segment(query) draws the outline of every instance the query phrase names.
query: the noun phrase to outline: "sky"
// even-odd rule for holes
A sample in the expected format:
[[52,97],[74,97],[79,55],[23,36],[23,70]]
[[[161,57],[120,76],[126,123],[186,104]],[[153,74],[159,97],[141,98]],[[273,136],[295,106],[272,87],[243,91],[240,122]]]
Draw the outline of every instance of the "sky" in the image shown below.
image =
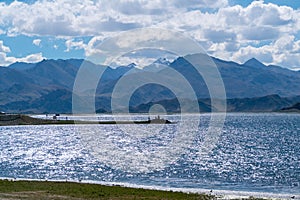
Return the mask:
[[20,1],[0,0],[0,66],[7,66],[15,62],[38,62],[44,59],[54,59],[85,58],[91,56],[96,50],[94,45],[108,38],[129,30],[152,27],[176,31],[189,36],[202,46],[209,55],[225,60],[242,63],[254,57],[266,64],[278,65],[292,69],[300,69],[300,0],[259,0],[255,1],[243,0],[132,0],[28,0]]

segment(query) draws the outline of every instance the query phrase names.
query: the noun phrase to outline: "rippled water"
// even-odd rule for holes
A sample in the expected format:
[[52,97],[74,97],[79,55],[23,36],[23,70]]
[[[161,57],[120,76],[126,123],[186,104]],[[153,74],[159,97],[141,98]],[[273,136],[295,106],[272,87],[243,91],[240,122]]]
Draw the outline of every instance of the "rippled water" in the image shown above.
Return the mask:
[[[199,129],[189,143],[185,141],[186,148],[171,158],[167,159],[168,163],[159,161],[158,158],[166,158],[165,146],[174,145],[172,142],[176,136],[176,124],[166,125],[140,125],[132,129],[131,125],[76,125],[14,126],[0,127],[0,177],[34,179],[77,180],[113,182],[150,186],[198,189],[211,189],[259,192],[299,194],[300,188],[300,114],[245,114],[228,114],[221,135],[215,148],[207,155],[200,155],[198,150],[203,144],[203,138],[208,127],[209,115],[201,115],[201,121]],[[164,117],[174,121],[179,121],[179,115],[169,115]],[[111,116],[105,115],[96,117],[102,120],[111,120]],[[199,116],[189,115],[191,125]],[[88,119],[94,119],[94,117],[82,116],[75,118]],[[144,119],[148,116],[135,116],[136,119]],[[146,155],[156,159],[150,160],[144,159]],[[147,161],[155,168],[147,168]],[[129,118],[126,116],[119,116],[120,120]],[[136,170],[132,170],[132,166],[136,166]],[[131,134],[126,133],[129,130]]]

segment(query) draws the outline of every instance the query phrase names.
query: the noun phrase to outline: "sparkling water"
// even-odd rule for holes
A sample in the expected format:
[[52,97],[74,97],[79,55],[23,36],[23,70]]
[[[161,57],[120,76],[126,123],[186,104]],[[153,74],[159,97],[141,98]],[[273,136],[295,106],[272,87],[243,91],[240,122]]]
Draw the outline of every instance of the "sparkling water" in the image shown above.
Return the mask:
[[[134,126],[128,125],[51,125],[29,126],[12,126],[0,127],[0,177],[6,178],[29,179],[83,181],[89,182],[116,183],[157,188],[178,188],[195,191],[210,190],[221,190],[255,192],[264,192],[276,194],[282,193],[300,195],[300,114],[260,113],[262,114],[230,113],[227,117],[220,137],[213,150],[208,154],[199,154],[199,150],[203,144],[203,138],[208,127],[210,118],[210,114],[194,115],[188,115],[191,126],[200,116],[201,122],[198,130],[189,141],[183,140],[181,145],[187,144],[183,150],[165,162],[160,162],[159,158],[167,157],[169,151],[165,150],[168,145],[174,145],[173,141],[176,136],[176,124],[160,125],[151,124]],[[113,120],[112,116],[105,115],[93,116],[62,116],[60,118],[92,120]],[[163,117],[172,121],[180,121],[180,115],[167,115]],[[134,115],[135,120],[146,120],[148,115]],[[147,154],[155,158],[147,163],[143,156]],[[117,120],[128,120],[129,116],[119,115]],[[136,170],[132,170],[132,166],[136,166]]]

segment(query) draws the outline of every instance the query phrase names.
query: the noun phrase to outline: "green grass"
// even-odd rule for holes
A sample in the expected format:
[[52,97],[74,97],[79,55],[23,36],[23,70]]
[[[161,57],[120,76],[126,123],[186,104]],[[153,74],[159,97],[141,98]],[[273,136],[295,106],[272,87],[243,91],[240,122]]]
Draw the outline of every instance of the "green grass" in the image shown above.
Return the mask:
[[122,200],[132,200],[137,199],[148,200],[197,200],[204,199],[202,200],[214,199],[214,197],[209,195],[201,194],[190,194],[179,192],[173,192],[153,190],[139,189],[129,188],[118,186],[106,186],[95,184],[89,184],[66,182],[37,181],[20,181],[0,180],[0,199],[33,199],[31,200],[40,199],[99,199]]

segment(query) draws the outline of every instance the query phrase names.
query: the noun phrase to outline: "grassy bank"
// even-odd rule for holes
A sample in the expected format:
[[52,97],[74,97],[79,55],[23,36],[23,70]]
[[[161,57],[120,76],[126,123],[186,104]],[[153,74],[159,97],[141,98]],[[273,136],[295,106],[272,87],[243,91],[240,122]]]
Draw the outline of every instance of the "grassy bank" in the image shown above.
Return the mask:
[[154,200],[185,200],[214,199],[214,197],[209,195],[201,194],[190,194],[179,192],[172,192],[152,190],[140,189],[129,188],[117,186],[106,186],[95,184],[91,184],[77,183],[67,182],[25,181],[20,181],[0,180],[0,199],[29,199],[33,200],[42,199],[97,199],[124,200],[130,200],[134,199],[138,200],[140,199],[147,200],[145,199]]

